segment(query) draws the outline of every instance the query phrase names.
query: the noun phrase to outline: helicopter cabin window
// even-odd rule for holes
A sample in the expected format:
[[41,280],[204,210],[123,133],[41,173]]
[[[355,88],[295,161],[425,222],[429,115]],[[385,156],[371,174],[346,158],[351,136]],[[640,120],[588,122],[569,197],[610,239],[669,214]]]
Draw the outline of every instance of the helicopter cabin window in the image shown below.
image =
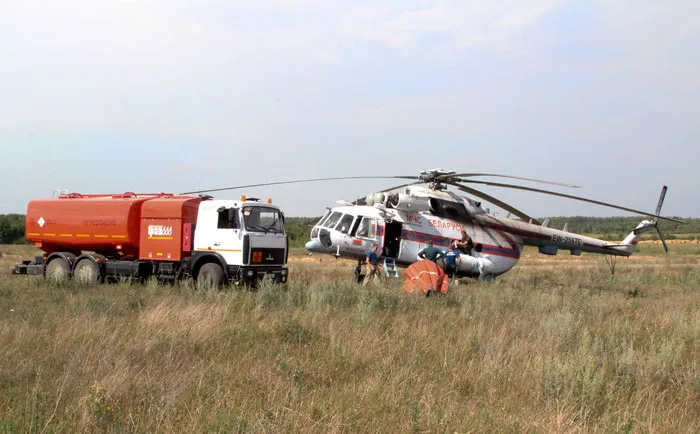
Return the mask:
[[350,231],[354,218],[354,216],[350,214],[345,214],[341,219],[338,225],[338,229],[341,233],[346,234]]
[[337,223],[340,219],[342,215],[342,213],[338,212],[333,212],[324,223],[323,226],[327,228],[334,228]]
[[465,206],[461,203],[443,200],[441,199],[431,198],[430,203],[433,214],[438,217],[459,220],[470,220],[471,218]]
[[228,208],[222,207],[217,210],[218,212],[218,218],[217,229],[239,229],[240,227],[238,213],[238,208]]
[[361,222],[357,230],[357,236],[360,237],[374,239],[376,230],[376,221],[374,218],[364,217]]

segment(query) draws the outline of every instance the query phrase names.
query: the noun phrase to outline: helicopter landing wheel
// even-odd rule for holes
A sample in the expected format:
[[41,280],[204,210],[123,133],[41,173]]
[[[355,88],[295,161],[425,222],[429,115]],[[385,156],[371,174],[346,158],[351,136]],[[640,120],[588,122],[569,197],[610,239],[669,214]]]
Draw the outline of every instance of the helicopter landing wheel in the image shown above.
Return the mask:
[[495,276],[491,274],[487,274],[479,277],[479,280],[484,283],[491,283],[495,281]]

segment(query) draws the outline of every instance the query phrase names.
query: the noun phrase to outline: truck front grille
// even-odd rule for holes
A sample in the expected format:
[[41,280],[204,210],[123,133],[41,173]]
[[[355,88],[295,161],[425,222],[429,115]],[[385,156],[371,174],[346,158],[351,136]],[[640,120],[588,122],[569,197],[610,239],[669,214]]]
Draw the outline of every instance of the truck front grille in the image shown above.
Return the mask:
[[250,256],[250,265],[283,265],[285,258],[285,248],[252,248]]

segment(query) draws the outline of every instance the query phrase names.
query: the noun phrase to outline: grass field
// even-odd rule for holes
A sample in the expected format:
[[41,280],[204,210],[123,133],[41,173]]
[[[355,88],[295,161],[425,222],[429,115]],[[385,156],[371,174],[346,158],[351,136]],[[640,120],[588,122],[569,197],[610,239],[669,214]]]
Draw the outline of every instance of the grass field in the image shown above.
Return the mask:
[[613,277],[601,257],[592,255],[547,257],[529,250],[516,268],[490,284],[463,284],[451,287],[448,296],[426,298],[404,294],[396,280],[365,289],[350,282],[354,263],[297,252],[290,258],[291,281],[286,287],[263,287],[255,292],[233,289],[218,292],[194,290],[191,285],[113,284],[91,287],[51,285],[38,278],[8,275],[11,264],[34,254],[29,247],[0,246],[0,365],[0,433],[49,432],[546,432],[700,432],[700,244],[674,244],[671,256],[662,255],[660,245],[642,245],[639,256],[619,260]]

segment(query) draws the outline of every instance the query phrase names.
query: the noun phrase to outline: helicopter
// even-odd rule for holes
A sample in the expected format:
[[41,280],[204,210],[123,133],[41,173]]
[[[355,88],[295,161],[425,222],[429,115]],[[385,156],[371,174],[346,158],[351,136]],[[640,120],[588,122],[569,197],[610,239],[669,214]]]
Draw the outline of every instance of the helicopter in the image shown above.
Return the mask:
[[[455,273],[457,277],[466,277],[488,281],[511,270],[522,256],[524,246],[535,246],[541,254],[555,255],[561,250],[577,256],[585,252],[604,255],[611,271],[615,273],[615,258],[632,256],[642,235],[656,229],[666,253],[669,249],[658,224],[660,220],[684,222],[659,215],[668,189],[664,185],[654,214],[604,202],[552,191],[518,185],[473,179],[483,177],[497,177],[559,186],[569,188],[581,188],[576,185],[508,175],[481,173],[460,173],[439,169],[421,171],[417,176],[359,176],[316,178],[255,184],[183,193],[188,194],[283,184],[358,179],[402,179],[411,181],[390,187],[351,202],[338,201],[338,206],[330,207],[311,230],[310,239],[305,245],[307,251],[357,260],[355,274],[359,281],[367,252],[376,244],[383,260],[386,274],[397,276],[396,265],[407,266],[421,259],[418,254],[431,241],[434,246],[444,249],[461,239],[463,230],[471,237],[474,249],[460,254],[461,261]],[[542,222],[506,203],[469,185],[473,184],[528,191],[572,199],[648,216],[652,220],[642,220],[619,244],[569,232],[566,227],[560,230],[548,227],[548,220]],[[475,198],[484,200],[507,211],[508,217],[495,216]],[[452,187],[473,197],[464,196],[448,189]]]

